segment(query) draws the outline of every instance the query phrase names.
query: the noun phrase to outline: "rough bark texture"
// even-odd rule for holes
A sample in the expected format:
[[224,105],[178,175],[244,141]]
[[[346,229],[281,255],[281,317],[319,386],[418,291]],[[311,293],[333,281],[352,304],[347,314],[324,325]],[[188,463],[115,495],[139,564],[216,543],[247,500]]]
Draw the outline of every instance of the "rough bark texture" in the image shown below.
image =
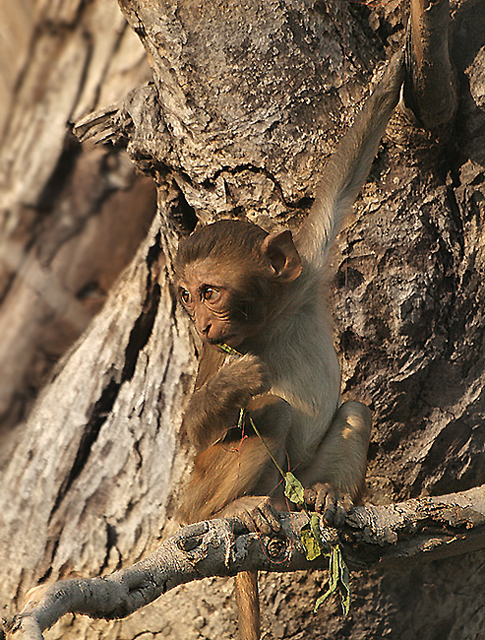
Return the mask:
[[[269,229],[280,224],[296,225],[308,206],[322,165],[363,96],[374,69],[404,37],[405,7],[393,2],[372,11],[362,6],[298,1],[248,0],[244,3],[133,0],[120,5],[150,55],[154,83],[134,93],[119,115],[116,134],[138,165],[151,172],[157,181],[159,213],[132,263],[44,393],[29,423],[17,430],[19,443],[4,466],[0,510],[1,597],[6,613],[18,607],[23,594],[38,581],[75,575],[96,576],[129,564],[152,552],[161,536],[169,533],[170,502],[186,467],[187,453],[177,440],[177,432],[195,361],[185,322],[175,315],[167,277],[177,232],[190,230],[196,221],[243,212]],[[484,328],[485,212],[485,3],[479,0],[454,9],[451,57],[456,71],[459,101],[456,123],[441,142],[395,115],[348,230],[342,234],[334,258],[333,305],[345,396],[367,401],[374,411],[375,427],[370,454],[369,501],[380,504],[414,496],[461,491],[485,482]],[[273,638],[477,639],[485,627],[485,603],[481,594],[485,572],[481,550],[458,558],[354,573],[354,603],[349,618],[341,619],[336,601],[326,602],[317,615],[310,613],[325,574],[315,571],[262,578],[263,629]],[[235,621],[231,582],[213,579],[178,589],[119,623],[64,619],[46,635],[130,639],[140,635],[190,639],[234,637]],[[35,184],[9,196],[27,216],[39,192]],[[74,27],[67,48],[76,60],[83,55]],[[92,102],[84,109],[71,109],[59,122],[81,116],[97,106]],[[60,16],[77,3],[65,2],[50,5]],[[77,25],[83,12],[80,4],[69,24]],[[25,165],[24,175],[41,175],[31,169],[33,161]],[[93,11],[98,2],[82,4],[82,9]]]
[[114,2],[23,2],[2,3],[2,31],[0,35],[0,52],[4,64],[0,77],[10,92],[0,108],[0,342],[0,438],[20,420],[56,360],[79,335],[102,305],[107,292],[122,269],[131,259],[147,231],[155,210],[156,195],[151,179],[136,174],[134,167],[122,149],[82,147],[71,133],[69,123],[96,108],[113,102],[150,76],[143,49]]

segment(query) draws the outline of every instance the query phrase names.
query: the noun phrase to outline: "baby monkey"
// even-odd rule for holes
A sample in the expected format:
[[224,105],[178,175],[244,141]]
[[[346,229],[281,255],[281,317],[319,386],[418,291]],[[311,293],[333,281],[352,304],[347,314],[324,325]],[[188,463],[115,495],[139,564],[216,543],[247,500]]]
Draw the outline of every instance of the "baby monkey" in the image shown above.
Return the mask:
[[[224,220],[196,229],[192,235],[181,241],[175,263],[178,296],[203,342],[203,351],[195,390],[184,418],[184,427],[196,452],[194,467],[179,507],[179,519],[186,523],[217,517],[239,515],[250,529],[268,533],[279,530],[277,510],[287,509],[280,475],[265,446],[284,470],[292,470],[305,488],[306,505],[323,514],[327,524],[340,525],[363,491],[371,426],[370,409],[358,402],[340,402],[340,372],[327,310],[326,287],[330,274],[327,262],[329,250],[367,176],[381,138],[397,101],[403,77],[402,55],[394,56],[378,85],[324,169],[311,212],[294,238],[289,230],[268,233],[256,225],[240,220]],[[259,615],[256,576],[243,571],[236,579],[241,639],[259,639]],[[242,356],[225,353],[220,346],[227,345]],[[242,432],[240,419],[241,408],[246,411]],[[261,439],[251,427],[251,419],[256,426]]]

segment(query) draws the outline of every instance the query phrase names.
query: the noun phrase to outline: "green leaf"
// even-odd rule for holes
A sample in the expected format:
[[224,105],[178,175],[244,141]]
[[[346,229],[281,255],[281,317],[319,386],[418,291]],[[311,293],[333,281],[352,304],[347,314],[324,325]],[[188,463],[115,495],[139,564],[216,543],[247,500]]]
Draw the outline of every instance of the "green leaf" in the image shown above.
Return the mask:
[[344,560],[339,547],[338,546],[339,554],[339,587],[341,595],[341,604],[344,616],[348,615],[350,609],[351,599],[351,595],[350,576],[348,568]]
[[284,473],[285,485],[285,489],[284,493],[287,498],[292,502],[298,506],[302,506],[304,503],[304,489],[300,481],[290,472]]
[[321,596],[317,600],[314,608],[314,612],[316,612],[323,602],[332,594],[337,590],[338,584],[339,570],[338,559],[336,562],[336,555],[335,551],[339,547],[333,547],[329,559],[329,585],[327,591]]
[[348,615],[350,609],[351,599],[350,577],[347,565],[344,560],[339,546],[337,544],[332,550],[329,559],[329,583],[327,591],[321,596],[317,600],[315,604],[314,611],[316,612],[323,602],[332,594],[338,590],[341,596],[341,605],[344,616]]
[[331,589],[328,589],[323,595],[318,598],[315,604],[314,611],[314,613],[316,613],[321,605],[333,592]]
[[218,347],[223,351],[229,354],[230,355],[241,357],[242,354],[228,345],[224,343],[218,343]]
[[320,518],[317,513],[308,513],[309,521],[301,528],[301,541],[306,550],[306,559],[311,561],[323,554],[330,555],[332,550],[330,546],[323,538],[319,527]]
[[331,546],[323,539],[322,534],[320,528],[320,515],[314,512],[310,514],[309,513],[310,519],[309,523],[312,531],[315,538],[319,542],[321,553],[330,554],[332,550]]
[[241,408],[240,410],[237,427],[242,431],[244,426],[245,414],[246,413],[244,408]]
[[306,559],[310,561],[314,560],[322,554],[322,551],[319,539],[315,534],[311,525],[310,521],[301,528],[301,539],[302,543],[305,548],[306,552]]
[[330,583],[329,587],[333,592],[337,589],[340,572],[340,569],[338,559],[339,551],[340,551],[338,546],[333,547],[330,557],[329,570],[330,575],[329,580]]

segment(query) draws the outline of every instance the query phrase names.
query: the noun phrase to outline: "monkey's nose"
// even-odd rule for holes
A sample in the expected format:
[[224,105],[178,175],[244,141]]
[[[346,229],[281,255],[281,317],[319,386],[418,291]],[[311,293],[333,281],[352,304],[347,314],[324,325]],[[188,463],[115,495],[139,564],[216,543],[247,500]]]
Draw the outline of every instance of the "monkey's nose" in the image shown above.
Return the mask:
[[209,318],[197,317],[195,321],[197,331],[201,337],[209,337],[209,333],[212,326]]
[[198,331],[204,337],[209,337],[209,333],[212,325],[208,324]]

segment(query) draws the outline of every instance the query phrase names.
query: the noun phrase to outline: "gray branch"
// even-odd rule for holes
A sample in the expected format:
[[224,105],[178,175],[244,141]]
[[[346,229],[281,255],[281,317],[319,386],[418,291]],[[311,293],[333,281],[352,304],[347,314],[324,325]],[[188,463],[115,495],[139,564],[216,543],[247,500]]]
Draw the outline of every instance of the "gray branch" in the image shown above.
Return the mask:
[[[300,537],[301,529],[308,520],[305,513],[281,514],[282,532],[277,538],[246,532],[237,518],[201,522],[184,528],[161,544],[156,552],[132,566],[106,577],[64,580],[32,590],[24,608],[8,625],[9,640],[42,640],[42,632],[68,612],[85,614],[93,618],[113,619],[127,616],[178,585],[213,576],[231,576],[242,570],[285,572],[326,567],[327,559],[325,555],[308,562]],[[348,518],[344,527],[339,531],[321,526],[322,538],[330,544],[340,543],[345,560],[350,568],[368,568],[379,563],[415,558],[421,560],[463,554],[485,547],[485,485],[470,490],[439,497],[426,497],[386,506],[357,507]]]

